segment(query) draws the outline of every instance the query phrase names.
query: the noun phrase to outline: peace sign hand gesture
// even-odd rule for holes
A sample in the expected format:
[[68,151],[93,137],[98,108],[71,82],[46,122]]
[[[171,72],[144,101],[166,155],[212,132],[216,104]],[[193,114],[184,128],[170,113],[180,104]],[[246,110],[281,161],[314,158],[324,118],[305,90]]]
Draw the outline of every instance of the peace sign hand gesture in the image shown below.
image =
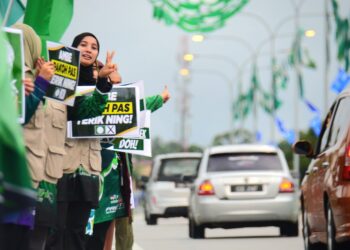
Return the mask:
[[99,77],[101,78],[105,78],[109,76],[113,71],[116,71],[116,63],[115,65],[112,61],[115,54],[115,51],[112,51],[111,53],[108,51],[107,50],[106,63],[100,70],[99,73]]

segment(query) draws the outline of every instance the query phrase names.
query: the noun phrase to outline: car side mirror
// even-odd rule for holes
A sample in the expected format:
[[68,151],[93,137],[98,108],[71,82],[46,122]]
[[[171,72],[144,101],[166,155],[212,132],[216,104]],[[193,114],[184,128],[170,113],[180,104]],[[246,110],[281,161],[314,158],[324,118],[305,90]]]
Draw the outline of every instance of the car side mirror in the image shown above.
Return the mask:
[[301,141],[297,141],[293,146],[293,152],[299,155],[303,155],[310,158],[311,157],[313,156],[314,152],[313,153],[313,148],[310,142],[302,140]]

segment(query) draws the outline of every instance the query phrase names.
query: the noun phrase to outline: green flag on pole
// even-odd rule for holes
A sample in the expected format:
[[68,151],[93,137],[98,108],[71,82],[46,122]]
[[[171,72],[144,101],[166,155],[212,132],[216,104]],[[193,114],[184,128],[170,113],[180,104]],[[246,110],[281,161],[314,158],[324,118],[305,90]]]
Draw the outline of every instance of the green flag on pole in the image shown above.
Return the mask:
[[247,4],[249,0],[212,0],[208,1],[178,0],[149,0],[153,6],[153,17],[158,20],[162,20],[167,25],[176,25],[183,30],[190,32],[211,32],[223,27],[228,19],[240,11]]
[[28,0],[27,2],[25,14],[24,18],[24,22],[32,27],[37,33],[41,37],[46,40],[54,41],[55,42],[59,42],[70,23],[73,15],[73,0]]
[[36,195],[33,189],[32,190],[31,178],[28,170],[24,145],[21,128],[17,122],[17,115],[15,105],[15,96],[11,90],[10,71],[10,62],[6,48],[8,48],[3,32],[0,30],[0,61],[5,63],[0,63],[0,217],[6,213],[30,207],[34,205],[36,200]]
[[[23,16],[25,8],[20,0],[0,0],[0,14],[5,23],[5,26],[10,26],[14,24],[19,18]],[[7,20],[4,19],[6,18]]]

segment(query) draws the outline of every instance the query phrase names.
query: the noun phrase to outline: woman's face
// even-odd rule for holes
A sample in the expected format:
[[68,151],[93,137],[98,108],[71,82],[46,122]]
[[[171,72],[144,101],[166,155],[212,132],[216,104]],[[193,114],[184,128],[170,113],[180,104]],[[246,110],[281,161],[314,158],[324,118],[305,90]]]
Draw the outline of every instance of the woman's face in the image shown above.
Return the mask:
[[85,36],[80,43],[77,48],[79,49],[81,53],[80,58],[80,63],[84,66],[89,66],[93,64],[96,60],[98,53],[98,47],[97,42],[95,38],[91,36]]

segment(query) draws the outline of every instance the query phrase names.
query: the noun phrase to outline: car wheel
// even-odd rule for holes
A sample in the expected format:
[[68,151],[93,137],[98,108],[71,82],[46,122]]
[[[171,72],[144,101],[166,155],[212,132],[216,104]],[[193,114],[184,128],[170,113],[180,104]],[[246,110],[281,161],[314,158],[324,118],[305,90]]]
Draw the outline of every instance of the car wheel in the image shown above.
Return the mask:
[[303,230],[302,230],[304,241],[304,249],[307,250],[325,250],[325,248],[323,244],[317,243],[319,244],[311,243],[310,240],[310,229],[308,223],[307,217],[307,213],[305,209],[304,208],[302,209],[303,215],[302,213],[303,225]]
[[147,225],[157,225],[157,216],[150,214],[147,209],[146,205],[144,205],[144,217]]
[[337,246],[335,239],[335,227],[333,218],[333,214],[329,202],[327,205],[327,250],[333,250],[338,249]]
[[196,224],[190,217],[189,222],[189,234],[190,238],[198,239],[202,239],[205,238],[205,230],[204,226],[196,225]]
[[297,237],[299,234],[299,225],[298,221],[296,222],[289,222],[283,223],[280,227],[280,235],[282,236],[293,237]]
[[157,225],[157,219],[158,219],[156,215],[154,215],[150,214],[148,220],[147,225]]

